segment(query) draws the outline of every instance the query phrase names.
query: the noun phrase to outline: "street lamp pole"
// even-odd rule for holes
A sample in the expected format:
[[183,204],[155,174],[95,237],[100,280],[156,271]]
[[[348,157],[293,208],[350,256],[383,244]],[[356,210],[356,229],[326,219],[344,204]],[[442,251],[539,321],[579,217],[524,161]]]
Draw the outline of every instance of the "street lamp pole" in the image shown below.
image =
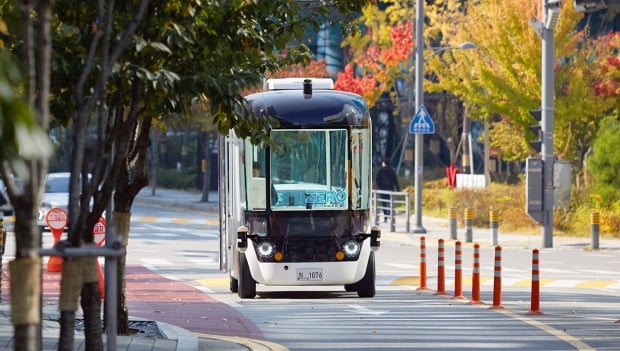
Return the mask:
[[[416,47],[415,52],[415,111],[418,111],[423,104],[424,98],[424,90],[423,85],[424,77],[423,66],[425,61],[424,54],[424,38],[423,34],[424,18],[424,0],[417,0],[416,7],[415,38]],[[416,133],[414,143],[415,152],[414,157],[414,187],[415,195],[414,199],[415,221],[413,231],[415,233],[427,233],[422,223],[423,162],[424,134]],[[445,46],[435,48],[429,57],[447,50],[456,49],[469,49],[477,47],[472,43],[467,42],[455,47]],[[403,147],[403,151],[406,144],[406,138]]]
[[[415,111],[417,111],[423,103],[423,81],[424,77],[423,72],[424,58],[423,54],[424,44],[423,30],[424,20],[424,0],[417,0],[416,9],[416,23],[415,25],[416,37],[415,84]],[[415,233],[427,233],[422,223],[422,209],[423,165],[423,139],[424,135],[417,133],[415,137],[414,185],[415,191],[414,205],[415,215],[415,221],[413,231]]]

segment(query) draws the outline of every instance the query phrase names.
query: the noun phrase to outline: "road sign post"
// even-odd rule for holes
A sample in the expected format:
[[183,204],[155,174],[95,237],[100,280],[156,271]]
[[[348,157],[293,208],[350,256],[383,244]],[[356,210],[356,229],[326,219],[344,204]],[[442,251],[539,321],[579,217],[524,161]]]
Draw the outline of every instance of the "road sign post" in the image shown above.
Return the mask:
[[[416,135],[415,142],[415,181],[414,180],[415,196],[414,200],[415,208],[415,214],[416,218],[413,233],[426,233],[426,229],[423,227],[422,220],[422,206],[423,154],[423,134],[435,134],[435,125],[430,115],[424,106],[420,104],[415,115],[412,119],[409,128],[409,132]],[[417,102],[421,102],[421,99],[416,99]]]
[[[50,229],[53,235],[54,241],[53,245],[55,246],[60,240],[66,226],[68,217],[67,213],[64,209],[58,208],[51,208],[47,213],[45,219],[46,224]],[[62,272],[62,257],[56,256],[50,256],[48,261],[47,268],[48,272]]]

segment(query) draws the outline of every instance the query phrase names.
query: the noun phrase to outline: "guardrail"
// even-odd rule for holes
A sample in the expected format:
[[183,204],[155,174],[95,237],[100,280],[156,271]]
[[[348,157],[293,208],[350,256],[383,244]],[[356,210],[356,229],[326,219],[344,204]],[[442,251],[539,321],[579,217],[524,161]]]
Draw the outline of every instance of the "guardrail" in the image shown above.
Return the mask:
[[404,213],[406,220],[406,232],[410,232],[410,217],[409,192],[400,192],[372,189],[372,196],[371,209],[375,216],[375,223],[378,224],[381,216],[389,218],[390,228],[390,232],[395,232],[395,216],[400,213]]

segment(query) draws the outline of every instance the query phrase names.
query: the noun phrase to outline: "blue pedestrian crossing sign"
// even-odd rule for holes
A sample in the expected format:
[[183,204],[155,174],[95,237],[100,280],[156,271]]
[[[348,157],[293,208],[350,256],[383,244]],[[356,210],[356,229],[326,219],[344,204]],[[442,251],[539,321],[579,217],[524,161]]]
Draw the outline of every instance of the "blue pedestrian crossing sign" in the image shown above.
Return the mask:
[[410,122],[409,131],[412,134],[435,134],[435,125],[430,115],[424,106],[421,104],[416,113]]

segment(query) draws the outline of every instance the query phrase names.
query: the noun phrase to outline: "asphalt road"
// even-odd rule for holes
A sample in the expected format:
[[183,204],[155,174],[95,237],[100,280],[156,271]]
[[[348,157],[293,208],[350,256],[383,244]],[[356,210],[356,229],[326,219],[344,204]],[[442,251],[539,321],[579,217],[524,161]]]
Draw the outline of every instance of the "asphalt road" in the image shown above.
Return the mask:
[[[451,350],[457,349],[616,350],[620,348],[620,280],[619,276],[620,250],[590,251],[579,245],[541,250],[541,276],[540,309],[531,314],[531,271],[532,249],[536,243],[503,248],[501,308],[490,309],[493,299],[493,248],[485,244],[481,250],[481,304],[471,303],[472,244],[463,244],[463,299],[453,299],[454,241],[446,241],[446,295],[437,295],[437,239],[430,236],[427,240],[428,290],[419,290],[419,235],[384,233],[381,250],[377,253],[377,296],[363,300],[339,287],[258,287],[257,299],[242,300],[228,291],[228,276],[220,271],[217,214],[141,205],[134,206],[127,260],[128,305],[131,315],[173,324],[200,333],[263,339],[280,344],[291,350],[405,350],[418,349]],[[51,235],[45,234],[44,246],[51,245]],[[5,261],[10,260],[11,250],[8,246]]]

